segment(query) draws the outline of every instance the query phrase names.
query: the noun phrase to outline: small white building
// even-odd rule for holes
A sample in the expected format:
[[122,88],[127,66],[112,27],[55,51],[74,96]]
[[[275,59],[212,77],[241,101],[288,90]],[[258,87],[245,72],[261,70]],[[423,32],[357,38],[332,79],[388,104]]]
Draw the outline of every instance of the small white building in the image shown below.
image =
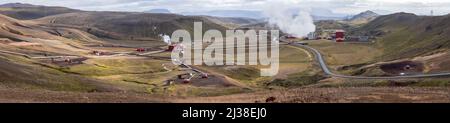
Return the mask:
[[314,32],[310,32],[307,36],[308,40],[313,40],[317,39],[316,33]]
[[166,35],[163,35],[161,36],[164,42],[168,44],[171,44],[171,40],[170,36]]

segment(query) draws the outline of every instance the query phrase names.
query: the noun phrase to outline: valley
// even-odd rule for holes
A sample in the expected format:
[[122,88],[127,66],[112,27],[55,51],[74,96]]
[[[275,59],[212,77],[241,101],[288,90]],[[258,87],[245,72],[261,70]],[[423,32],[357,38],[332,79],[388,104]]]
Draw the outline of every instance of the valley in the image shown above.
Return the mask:
[[[189,16],[167,13],[86,11],[60,7],[40,6],[24,4],[7,4],[0,7],[0,102],[77,102],[88,103],[111,102],[119,103],[130,102],[159,103],[347,103],[384,102],[450,102],[450,65],[449,38],[450,28],[450,15],[436,16],[420,16],[408,13],[398,13],[387,15],[380,15],[367,11],[349,20],[328,21],[316,21],[318,37],[324,37],[319,39],[287,38],[283,31],[280,40],[280,50],[279,54],[280,67],[277,75],[272,77],[261,77],[259,69],[266,66],[237,66],[177,65],[172,64],[170,45],[164,42],[162,35],[170,35],[178,29],[184,29],[190,33],[194,32],[193,22],[203,22],[203,31],[213,29],[223,33],[227,30],[242,29],[272,29],[277,27],[267,26],[264,21],[246,18],[231,18],[204,16]],[[368,36],[369,42],[339,42],[326,39],[326,31],[345,28],[347,35]],[[232,48],[242,48],[237,45]],[[250,55],[250,50],[245,52]],[[42,14],[44,7],[46,12]]]

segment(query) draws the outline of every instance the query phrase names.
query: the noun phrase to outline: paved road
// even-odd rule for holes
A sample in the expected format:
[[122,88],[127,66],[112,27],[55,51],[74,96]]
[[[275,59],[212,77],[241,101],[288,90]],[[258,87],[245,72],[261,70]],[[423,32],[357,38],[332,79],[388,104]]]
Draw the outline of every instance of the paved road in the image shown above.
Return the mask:
[[[375,77],[357,76],[352,76],[337,74],[332,72],[327,65],[321,53],[317,50],[309,46],[296,43],[291,43],[291,45],[306,49],[314,54],[316,60],[318,61],[321,68],[324,72],[326,74],[335,77],[342,78],[361,79],[396,79],[415,78],[421,78],[440,77],[450,77],[450,73],[444,73],[426,74],[408,75],[403,76],[399,76],[381,77]],[[280,39],[280,41],[285,42],[287,41]]]

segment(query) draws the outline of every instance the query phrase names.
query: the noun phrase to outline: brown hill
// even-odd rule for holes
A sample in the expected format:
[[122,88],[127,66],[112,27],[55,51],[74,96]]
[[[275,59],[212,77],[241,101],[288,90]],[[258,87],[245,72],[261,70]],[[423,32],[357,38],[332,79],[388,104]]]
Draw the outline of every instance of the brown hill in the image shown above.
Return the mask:
[[346,21],[351,24],[356,25],[365,24],[375,19],[379,16],[380,16],[380,15],[372,11],[369,10],[358,14],[347,20]]
[[10,3],[6,4],[0,5],[0,14],[6,15],[17,19],[22,19],[26,20],[39,18],[52,15],[67,13],[74,12],[78,12],[81,10],[77,10],[63,7],[61,7],[41,6],[28,4],[18,3]]
[[215,23],[204,17],[188,16],[184,16],[173,14],[165,14],[143,13],[117,12],[77,12],[71,13],[50,16],[35,20],[43,24],[47,24],[56,25],[60,24],[74,26],[81,28],[85,31],[99,37],[104,38],[126,40],[154,40],[159,39],[159,34],[168,34],[170,35],[175,31],[179,29],[184,29],[193,32],[194,22],[203,22],[203,30],[216,29],[224,32],[227,28],[226,27]]
[[258,23],[262,22],[262,20],[248,18],[244,18],[228,17],[218,17],[206,16],[202,16],[218,24],[223,25],[230,28],[237,28],[241,26],[246,25]]

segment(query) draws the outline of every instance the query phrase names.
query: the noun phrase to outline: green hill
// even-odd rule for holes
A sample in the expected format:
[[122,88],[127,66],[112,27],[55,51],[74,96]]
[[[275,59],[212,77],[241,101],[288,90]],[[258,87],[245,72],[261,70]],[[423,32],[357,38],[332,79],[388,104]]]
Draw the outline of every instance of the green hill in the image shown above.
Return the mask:
[[367,35],[376,37],[376,45],[384,50],[384,55],[379,58],[382,60],[391,60],[403,58],[408,58],[416,56],[424,55],[438,50],[445,50],[450,48],[450,15],[440,16],[418,16],[413,14],[407,13],[396,13],[396,14],[381,16],[367,24],[350,32],[351,34],[360,35]]

